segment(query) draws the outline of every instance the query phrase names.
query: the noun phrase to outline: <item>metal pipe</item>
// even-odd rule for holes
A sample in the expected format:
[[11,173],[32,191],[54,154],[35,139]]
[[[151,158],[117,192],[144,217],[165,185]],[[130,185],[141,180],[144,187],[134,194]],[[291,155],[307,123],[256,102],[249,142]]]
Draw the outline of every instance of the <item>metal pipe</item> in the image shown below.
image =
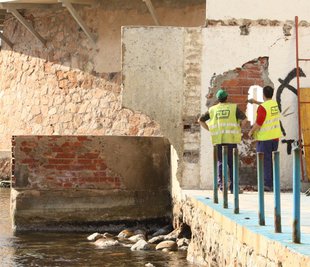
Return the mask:
[[300,243],[300,177],[300,159],[299,155],[300,149],[298,147],[294,149],[293,158],[293,234],[292,238],[294,243]]
[[275,204],[274,211],[274,223],[275,231],[276,233],[280,233],[282,232],[281,225],[281,211],[280,192],[280,169],[279,152],[274,150],[273,155],[273,177],[274,197],[274,206]]
[[298,20],[298,16],[295,16],[295,26],[296,40],[295,38],[296,44],[296,74],[297,90],[297,94],[298,114],[298,131],[299,147],[301,148],[299,152],[299,154],[301,165],[302,180],[304,180],[305,175],[304,174],[304,170],[302,156],[302,134],[301,125],[300,106],[300,77],[299,58],[299,40],[298,28],[299,24]]
[[214,175],[213,184],[213,201],[214,203],[218,203],[218,183],[217,179],[218,173],[217,167],[218,159],[218,151],[217,146],[214,146],[213,149],[213,171]]
[[264,201],[264,165],[263,167],[264,159],[264,153],[260,152],[258,152],[257,155],[257,170],[258,184],[258,188],[259,206],[259,215],[258,213],[259,221],[259,225],[265,225],[265,220]]
[[228,208],[228,147],[226,146],[222,146],[222,172],[223,190],[223,208]]
[[238,150],[239,149],[235,148],[233,150],[233,185],[234,203],[234,212],[235,214],[239,214],[239,159]]

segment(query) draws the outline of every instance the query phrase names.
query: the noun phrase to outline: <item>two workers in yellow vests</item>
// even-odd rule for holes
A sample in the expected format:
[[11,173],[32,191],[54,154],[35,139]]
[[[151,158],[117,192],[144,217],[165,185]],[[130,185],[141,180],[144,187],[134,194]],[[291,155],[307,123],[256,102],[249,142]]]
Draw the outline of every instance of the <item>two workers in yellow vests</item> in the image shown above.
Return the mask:
[[[222,175],[222,150],[223,146],[228,146],[228,162],[230,182],[229,188],[232,194],[233,190],[233,150],[241,141],[241,130],[247,123],[247,116],[238,108],[237,104],[231,103],[228,102],[228,93],[223,88],[217,91],[216,97],[219,103],[213,106],[205,113],[200,116],[198,121],[201,126],[210,132],[213,146],[216,146],[218,162],[217,161],[218,175],[218,181],[219,189],[223,190]],[[282,136],[280,125],[280,112],[276,101],[272,100],[274,89],[268,85],[263,88],[263,96],[264,102],[262,103],[252,99],[248,100],[249,103],[258,105],[256,121],[249,132],[248,135],[256,140],[256,146],[257,152],[264,152],[264,169],[265,191],[271,191],[273,186],[272,173],[272,152],[278,149],[279,138]]]

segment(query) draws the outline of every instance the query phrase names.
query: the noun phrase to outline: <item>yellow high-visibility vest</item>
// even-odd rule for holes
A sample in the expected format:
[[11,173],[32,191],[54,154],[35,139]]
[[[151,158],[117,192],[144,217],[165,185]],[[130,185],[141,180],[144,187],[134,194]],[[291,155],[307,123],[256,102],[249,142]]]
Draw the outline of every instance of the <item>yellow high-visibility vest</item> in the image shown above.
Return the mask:
[[210,119],[208,125],[211,135],[213,145],[220,144],[236,144],[241,142],[241,128],[236,117],[237,104],[227,103],[219,103],[209,109]]
[[283,135],[282,134],[280,126],[280,114],[277,102],[273,100],[268,100],[261,104],[265,109],[266,111],[266,116],[265,120],[263,124],[259,130],[255,132],[254,136],[256,140],[263,141],[275,139],[279,138]]

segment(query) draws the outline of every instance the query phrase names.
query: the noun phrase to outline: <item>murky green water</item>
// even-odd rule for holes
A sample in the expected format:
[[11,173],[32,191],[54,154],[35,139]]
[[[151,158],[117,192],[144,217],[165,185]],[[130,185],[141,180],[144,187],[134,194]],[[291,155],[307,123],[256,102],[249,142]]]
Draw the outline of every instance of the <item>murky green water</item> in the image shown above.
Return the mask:
[[151,263],[157,267],[165,266],[174,267],[191,267],[196,266],[186,262],[186,252],[167,253],[159,251],[132,251],[128,248],[122,247],[118,247],[106,249],[98,249],[90,242],[86,240],[87,234],[74,234],[70,233],[66,234],[50,233],[46,234],[40,233],[36,233],[14,236],[12,235],[9,211],[9,199],[10,189],[0,189],[0,267],[12,267],[37,266],[41,267],[50,266],[56,267],[57,266],[81,266],[86,267],[90,266],[115,267],[136,267],[145,266],[146,263]]

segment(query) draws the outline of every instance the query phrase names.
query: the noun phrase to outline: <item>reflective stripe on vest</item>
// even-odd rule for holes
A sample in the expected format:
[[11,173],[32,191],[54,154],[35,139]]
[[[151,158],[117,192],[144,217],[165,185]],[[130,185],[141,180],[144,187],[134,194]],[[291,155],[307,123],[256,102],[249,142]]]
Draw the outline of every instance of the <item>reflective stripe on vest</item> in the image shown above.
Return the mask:
[[211,135],[213,145],[226,143],[229,144],[236,144],[241,142],[241,129],[236,117],[237,104],[225,103],[220,103],[210,108],[209,112],[210,116],[210,121],[209,119],[208,125]]
[[265,109],[266,111],[266,117],[264,122],[260,129],[256,132],[255,137],[256,140],[258,140],[262,141],[276,139],[282,136],[282,134],[280,126],[280,114],[277,102],[273,100],[268,100],[261,104]]

